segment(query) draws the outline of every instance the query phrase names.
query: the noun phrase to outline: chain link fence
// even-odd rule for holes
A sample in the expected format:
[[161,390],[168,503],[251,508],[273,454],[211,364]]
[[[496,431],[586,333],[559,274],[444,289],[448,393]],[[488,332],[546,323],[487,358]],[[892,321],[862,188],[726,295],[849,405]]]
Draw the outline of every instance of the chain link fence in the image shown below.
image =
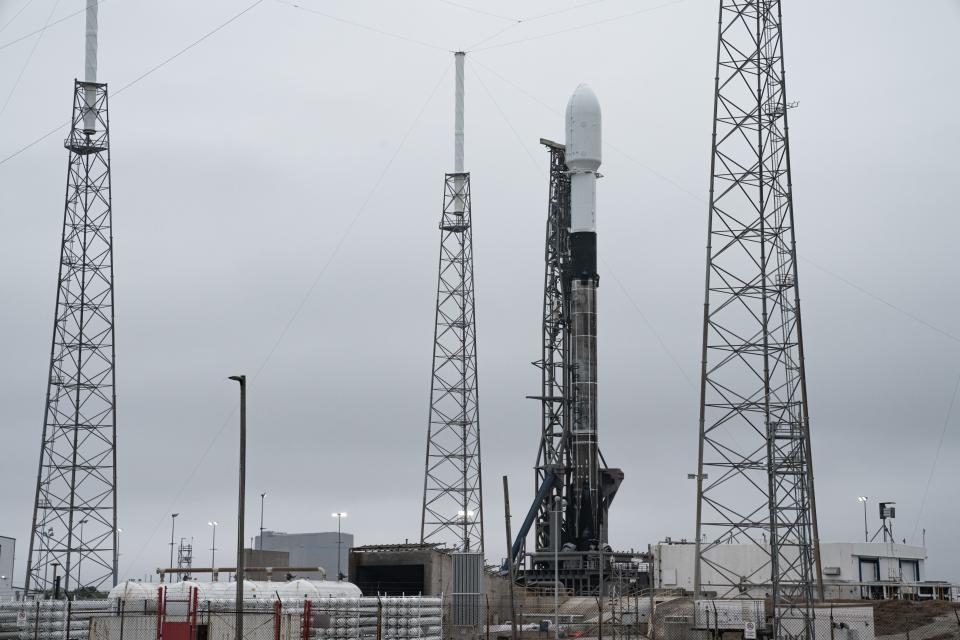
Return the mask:
[[[453,598],[406,597],[338,598],[287,601],[264,599],[245,603],[243,615],[243,640],[512,640],[515,622],[517,637],[523,640],[551,640],[555,637],[622,640],[724,640],[772,639],[770,601],[756,600],[695,602],[689,597],[650,593],[606,598],[561,596],[556,601],[550,596],[516,597],[512,609],[509,597],[483,598],[479,625],[451,625]],[[33,601],[0,603],[0,640],[236,640],[236,612],[233,601],[184,601],[133,600]],[[817,605],[813,628],[815,640],[960,640],[960,603],[938,600],[849,600]],[[805,627],[801,619],[786,620],[785,634],[796,635]]]
[[195,597],[186,599],[69,601],[52,600],[0,603],[0,640],[236,640],[238,619],[243,621],[243,640],[438,640],[444,637],[442,599],[419,597],[328,598],[284,601],[279,599],[246,600],[239,618],[234,601],[200,600]]

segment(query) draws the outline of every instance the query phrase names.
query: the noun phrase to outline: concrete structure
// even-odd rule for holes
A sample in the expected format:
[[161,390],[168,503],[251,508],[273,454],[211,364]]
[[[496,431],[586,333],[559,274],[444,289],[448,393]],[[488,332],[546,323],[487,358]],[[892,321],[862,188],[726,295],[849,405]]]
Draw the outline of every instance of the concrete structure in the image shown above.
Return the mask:
[[[350,552],[349,581],[359,587],[365,596],[385,595],[389,596],[416,595],[431,596],[450,595],[454,593],[453,573],[454,569],[453,550],[436,544],[417,544],[371,545],[352,548]],[[509,580],[503,575],[487,572],[483,576],[481,589],[484,596],[484,602],[490,604],[490,616],[493,623],[509,618]],[[515,593],[518,601],[531,597],[533,593],[521,587],[517,587]]]
[[15,595],[13,587],[13,579],[15,555],[15,548],[16,542],[14,538],[0,536],[0,601],[13,599]]
[[365,596],[372,596],[378,593],[388,595],[413,595],[436,596],[451,592],[453,567],[452,558],[444,548],[437,544],[398,544],[394,545],[369,545],[350,549],[348,580],[359,587]]
[[[896,598],[927,599],[951,599],[960,594],[960,588],[947,582],[927,579],[927,556],[925,547],[887,543],[824,543],[820,546],[826,599],[873,599]],[[753,597],[761,598],[769,596],[769,554],[757,544],[730,544],[716,547],[714,553],[725,569],[735,571],[748,586],[743,591]],[[677,542],[668,540],[654,546],[654,586],[659,589],[674,589],[692,592],[694,588],[695,544],[685,540]],[[729,584],[729,576],[724,583],[715,568],[703,566],[702,586],[706,593],[717,591],[718,585]]]
[[[283,551],[289,554],[289,566],[301,567],[310,566],[323,567],[331,580],[336,579],[338,563],[338,549],[341,571],[347,573],[349,551],[353,544],[353,534],[345,532],[340,532],[340,542],[338,546],[338,532],[292,533],[265,531],[262,536],[256,536],[255,546],[256,550],[275,551]],[[315,579],[322,579],[321,573],[315,572],[307,572],[296,577]]]
[[[245,548],[244,553],[244,567],[275,568],[294,566],[289,563],[290,552]],[[282,572],[276,575],[272,572],[262,571],[246,571],[245,579],[256,581],[283,581],[287,580],[286,574]]]

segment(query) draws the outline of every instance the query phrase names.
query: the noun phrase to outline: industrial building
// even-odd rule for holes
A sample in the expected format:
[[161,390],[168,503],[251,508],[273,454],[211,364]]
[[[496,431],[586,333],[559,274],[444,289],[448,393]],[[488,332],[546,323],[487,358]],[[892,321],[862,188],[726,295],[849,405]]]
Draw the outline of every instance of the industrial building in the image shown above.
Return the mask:
[[[960,586],[928,578],[927,553],[924,547],[888,542],[821,543],[820,550],[825,595],[827,599],[924,599],[953,600],[960,596]],[[668,539],[653,547],[654,585],[657,589],[693,592],[696,544],[685,540],[678,542]],[[754,544],[724,544],[717,547],[716,557],[722,557],[724,568],[735,571],[745,583],[769,572],[769,553]],[[717,569],[704,569],[701,575],[702,587],[706,593],[717,590],[729,577],[720,579]],[[744,592],[745,596],[757,598],[770,597],[770,585],[755,585]]]
[[10,537],[0,536],[0,601],[13,599],[15,595],[13,587],[13,578],[15,555],[16,540]]
[[[290,533],[275,531],[264,531],[262,535],[255,538],[255,548],[259,551],[270,551],[287,552],[287,566],[305,567],[310,566],[322,567],[331,580],[336,579],[338,571],[345,575],[348,564],[348,553],[353,544],[353,534],[345,532]],[[304,572],[297,577],[311,579],[324,579],[324,575],[319,572]]]

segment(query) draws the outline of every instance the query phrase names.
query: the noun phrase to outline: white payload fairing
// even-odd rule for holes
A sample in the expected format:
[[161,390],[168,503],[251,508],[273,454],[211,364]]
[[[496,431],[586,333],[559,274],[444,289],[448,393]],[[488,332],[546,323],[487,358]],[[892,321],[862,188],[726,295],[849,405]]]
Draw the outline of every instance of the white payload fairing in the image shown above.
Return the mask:
[[579,549],[605,543],[604,519],[605,500],[602,494],[597,435],[597,319],[596,292],[598,286],[596,220],[596,190],[597,172],[601,163],[601,112],[598,98],[586,84],[580,84],[571,97],[566,107],[566,123],[565,160],[570,177],[570,258],[569,287],[571,390],[571,444],[573,468],[573,485],[568,493],[571,521],[567,521],[567,535],[573,538]]

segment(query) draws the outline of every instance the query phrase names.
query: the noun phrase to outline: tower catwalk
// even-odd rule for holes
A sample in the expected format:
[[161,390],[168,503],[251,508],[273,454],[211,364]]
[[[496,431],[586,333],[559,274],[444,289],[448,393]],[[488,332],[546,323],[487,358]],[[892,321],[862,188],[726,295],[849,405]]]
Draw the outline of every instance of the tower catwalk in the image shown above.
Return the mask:
[[70,132],[64,143],[69,152],[65,208],[47,393],[25,585],[27,593],[54,589],[54,574],[60,578],[63,592],[72,594],[81,587],[110,588],[117,582],[117,557],[115,375],[113,255],[107,84],[97,83],[97,2],[87,0],[85,80],[75,81]]
[[[795,245],[782,40],[780,2],[776,0],[720,1],[704,312],[699,443],[695,595],[700,598],[714,591],[719,598],[771,596],[773,605],[775,638],[813,638],[812,611],[819,571],[817,531]],[[749,544],[763,551],[767,561],[747,576],[722,548],[729,543]]]
[[456,69],[455,102],[455,171],[445,175],[442,215],[439,226],[441,235],[435,327],[421,528],[421,542],[443,543],[460,551],[483,552],[483,518],[477,378],[470,174],[464,171],[464,53],[458,51],[455,55]]

